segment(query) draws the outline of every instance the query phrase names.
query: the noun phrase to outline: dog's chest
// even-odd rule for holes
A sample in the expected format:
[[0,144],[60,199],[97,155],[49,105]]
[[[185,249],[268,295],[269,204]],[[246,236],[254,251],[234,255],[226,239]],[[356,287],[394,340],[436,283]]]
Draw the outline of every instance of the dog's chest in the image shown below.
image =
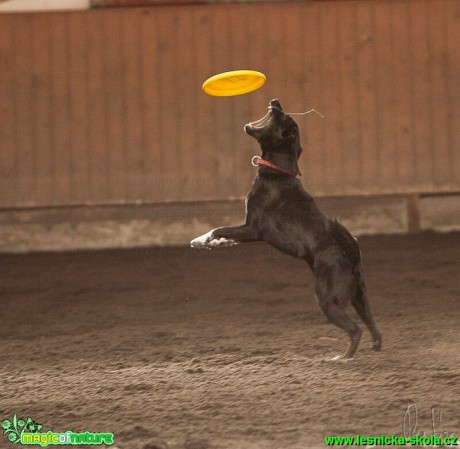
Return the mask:
[[272,211],[276,208],[283,202],[282,193],[278,188],[271,186],[267,183],[261,182],[255,182],[252,189],[248,194],[246,200],[246,213],[256,212],[257,213],[264,213]]

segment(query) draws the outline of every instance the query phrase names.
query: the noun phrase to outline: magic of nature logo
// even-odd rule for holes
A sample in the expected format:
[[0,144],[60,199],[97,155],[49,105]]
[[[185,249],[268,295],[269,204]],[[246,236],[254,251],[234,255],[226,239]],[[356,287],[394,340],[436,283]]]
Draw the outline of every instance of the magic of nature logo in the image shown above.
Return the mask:
[[41,432],[43,425],[36,422],[29,416],[27,419],[19,418],[15,413],[12,419],[4,419],[1,424],[3,434],[11,444],[34,445],[38,445],[42,447],[53,445],[114,445],[114,433],[109,433],[91,432],[87,431],[81,432],[75,432],[68,430],[64,432],[56,432],[49,430],[46,432]]

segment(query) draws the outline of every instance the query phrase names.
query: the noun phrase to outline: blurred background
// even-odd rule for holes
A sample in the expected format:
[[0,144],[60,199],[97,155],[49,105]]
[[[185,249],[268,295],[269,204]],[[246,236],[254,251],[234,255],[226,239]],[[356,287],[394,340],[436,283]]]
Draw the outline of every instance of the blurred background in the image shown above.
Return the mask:
[[[278,96],[286,112],[302,112],[314,108],[324,114],[297,116],[304,151],[300,161],[303,184],[329,215],[339,217],[355,234],[402,233],[430,230],[445,231],[460,229],[460,7],[458,0],[338,0],[291,2],[216,2],[125,0],[12,0],[0,2],[0,252],[183,244],[211,228],[244,220],[244,199],[256,171],[249,161],[259,150],[256,142],[243,133],[243,124],[264,116],[269,100]],[[229,98],[208,97],[200,88],[204,80],[215,73],[237,69],[259,70],[268,77],[265,86],[251,94]]]

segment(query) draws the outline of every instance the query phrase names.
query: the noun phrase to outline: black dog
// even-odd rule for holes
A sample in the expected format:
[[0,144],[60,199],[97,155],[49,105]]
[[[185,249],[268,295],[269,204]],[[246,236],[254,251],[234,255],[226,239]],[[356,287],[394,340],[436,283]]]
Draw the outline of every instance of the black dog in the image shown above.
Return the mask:
[[245,125],[245,131],[259,142],[262,153],[261,158],[255,157],[252,162],[259,166],[258,173],[246,200],[246,223],[242,226],[217,228],[191,241],[191,247],[204,247],[227,246],[245,242],[264,241],[286,254],[306,260],[316,278],[316,296],[320,307],[330,321],[348,333],[351,340],[349,347],[343,357],[350,358],[354,355],[359,343],[362,331],[345,313],[346,306],[351,303],[372,334],[374,350],[381,349],[381,336],[374,323],[366,297],[366,290],[361,267],[361,253],[356,240],[347,229],[335,220],[331,220],[320,212],[312,197],[305,191],[296,176],[300,174],[297,161],[302,151],[300,143],[298,127],[292,117],[284,113],[279,101],[275,99],[270,102],[267,113],[262,119]]

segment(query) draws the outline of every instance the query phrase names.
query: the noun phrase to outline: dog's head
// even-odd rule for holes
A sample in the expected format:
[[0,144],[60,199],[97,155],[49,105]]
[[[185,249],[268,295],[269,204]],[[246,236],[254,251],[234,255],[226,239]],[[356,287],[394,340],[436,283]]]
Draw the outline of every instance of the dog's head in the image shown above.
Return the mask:
[[245,125],[244,129],[247,134],[255,138],[260,144],[262,151],[262,158],[267,159],[274,158],[278,160],[282,160],[290,166],[289,168],[300,175],[297,161],[303,151],[300,145],[299,129],[298,126],[292,117],[284,113],[281,105],[278,99],[274,99],[270,101],[267,114],[258,120]]

